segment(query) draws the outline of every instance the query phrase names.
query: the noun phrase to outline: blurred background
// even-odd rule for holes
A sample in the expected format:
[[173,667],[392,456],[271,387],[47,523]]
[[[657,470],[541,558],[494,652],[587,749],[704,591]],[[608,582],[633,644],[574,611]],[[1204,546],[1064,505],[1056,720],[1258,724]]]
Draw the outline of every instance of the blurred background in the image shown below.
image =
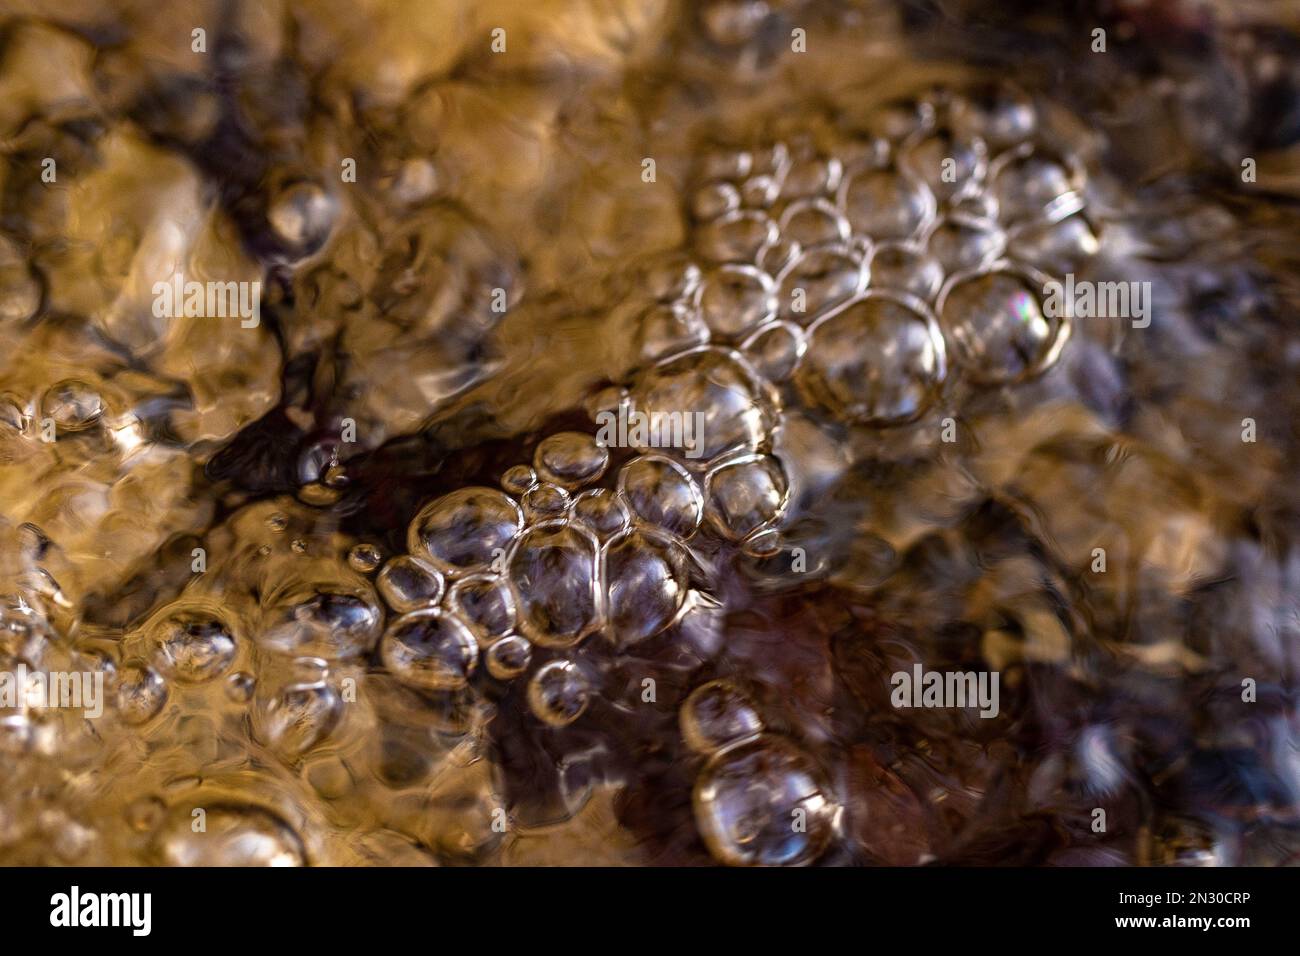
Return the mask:
[[[908,2],[431,0],[0,3],[0,672],[103,674],[104,716],[24,700],[0,709],[0,861],[9,864],[775,864],[1272,865],[1297,859],[1300,778],[1296,340],[1300,162],[1300,5],[1280,2]],[[915,666],[1000,675],[1000,713],[891,704],[891,675]],[[597,413],[623,408],[704,416],[706,453],[595,442]],[[1047,315],[1042,281],[1066,277],[1146,288],[1151,318]],[[158,285],[175,277],[255,291],[259,321],[160,312]]]

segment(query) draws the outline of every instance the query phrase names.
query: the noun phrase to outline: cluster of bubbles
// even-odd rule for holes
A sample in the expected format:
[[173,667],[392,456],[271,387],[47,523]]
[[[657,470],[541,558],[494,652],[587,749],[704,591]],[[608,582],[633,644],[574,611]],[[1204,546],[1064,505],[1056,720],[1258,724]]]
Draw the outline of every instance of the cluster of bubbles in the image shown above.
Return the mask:
[[[1035,106],[1001,86],[983,99],[948,93],[887,105],[873,113],[876,127],[836,153],[802,142],[706,153],[690,201],[693,255],[648,277],[654,303],[639,322],[643,364],[628,382],[591,396],[592,431],[561,431],[541,438],[531,461],[504,469],[498,487],[462,486],[425,503],[408,523],[405,553],[386,558],[378,547],[293,530],[292,507],[250,505],[229,522],[235,549],[218,573],[198,581],[127,634],[112,683],[121,721],[141,728],[159,719],[173,696],[216,685],[232,706],[250,708],[252,736],[284,759],[297,762],[352,733],[342,688],[365,678],[364,660],[373,652],[387,676],[424,699],[460,699],[483,671],[497,683],[524,682],[526,705],[541,726],[562,729],[580,720],[600,691],[600,672],[583,651],[588,638],[606,642],[617,656],[665,633],[710,595],[699,552],[728,548],[757,559],[777,554],[791,506],[791,477],[773,447],[786,403],[796,403],[838,422],[875,427],[912,423],[941,395],[952,363],[977,384],[1014,384],[1050,368],[1069,333],[1068,323],[1044,314],[1041,265],[1090,250],[1080,169],[1037,145]],[[712,855],[729,864],[799,864],[819,857],[838,834],[840,809],[813,758],[788,736],[767,732],[752,702],[728,682],[712,681],[693,692],[680,710],[684,741],[705,760],[693,794],[698,828]],[[298,258],[322,246],[339,214],[326,192],[311,182],[294,182],[267,211],[274,233]],[[109,419],[103,395],[86,383],[69,379],[46,391],[41,406],[69,434]],[[299,467],[300,501],[319,507],[333,503],[346,483],[333,444],[306,449]],[[180,822],[153,822],[154,857],[171,863],[214,859],[214,842],[188,839]],[[271,817],[239,823],[239,811],[227,807],[213,818],[216,829],[294,831]],[[268,835],[254,841],[269,857],[303,859],[302,847]],[[299,282],[323,282],[328,271],[317,267]],[[329,560],[342,549],[345,568]]]
[[510,466],[501,477],[502,488],[464,487],[430,501],[413,517],[407,532],[408,553],[389,559],[378,575],[379,592],[394,615],[379,644],[383,664],[404,684],[423,691],[452,691],[466,687],[481,664],[498,681],[527,677],[527,701],[534,715],[548,726],[566,726],[582,716],[594,692],[592,668],[584,667],[579,645],[597,633],[623,651],[666,631],[685,616],[698,598],[691,585],[699,578],[698,562],[687,543],[708,519],[737,536],[750,536],[760,525],[775,520],[779,507],[754,498],[755,480],[729,476],[727,469],[763,468],[763,456],[729,456],[719,470],[706,472],[703,482],[672,457],[656,454],[635,455],[601,486],[610,467],[611,451],[590,434],[558,431],[538,443],[532,464]]
[[1043,145],[1034,101],[1012,88],[1001,85],[964,94],[947,91],[884,104],[838,154],[807,139],[755,149],[715,149],[703,157],[691,199],[696,259],[664,284],[671,293],[644,317],[644,355],[705,342],[737,350],[772,384],[791,383],[799,401],[840,421],[887,427],[919,418],[943,391],[951,363],[975,385],[1009,385],[1040,375],[1054,364],[1071,331],[1067,317],[1046,306],[1048,269],[1073,268],[1097,251],[1097,240],[1085,210],[1086,177],[1078,160]]
[[[633,454],[611,472],[613,453],[591,433],[555,432],[538,442],[531,464],[512,465],[500,475],[500,487],[466,486],[428,501],[411,519],[406,536],[407,552],[385,559],[376,545],[321,533],[316,516],[295,502],[263,502],[243,508],[228,522],[229,557],[123,638],[123,663],[113,675],[114,705],[121,721],[148,734],[177,698],[219,687],[230,707],[248,709],[252,737],[290,765],[309,765],[322,750],[346,749],[365,722],[367,687],[360,704],[343,689],[366,681],[366,660],[373,657],[422,710],[439,701],[463,704],[481,670],[497,682],[526,681],[523,701],[542,726],[559,729],[579,721],[599,691],[600,666],[586,659],[582,646],[588,638],[611,642],[615,653],[626,652],[669,630],[706,597],[695,589],[706,578],[689,542],[698,534],[751,543],[779,520],[784,499],[783,478],[775,460],[754,450],[769,423],[765,418],[746,442],[697,460],[654,452]],[[305,850],[250,834],[269,827],[277,834],[294,833],[261,806],[223,807],[214,822],[232,835],[219,843],[186,830],[177,803],[150,826],[149,858],[167,862],[261,862],[263,855],[299,860]],[[719,374],[733,368],[715,355],[687,368],[724,386],[755,382]],[[639,386],[671,388],[681,372],[651,376]]]
[[[793,404],[847,425],[877,428],[915,423],[943,394],[953,367],[975,386],[1008,386],[1039,376],[1056,362],[1070,333],[1068,318],[1047,308],[1047,272],[1081,266],[1098,248],[1085,208],[1086,175],[1076,159],[1043,146],[1036,104],[1011,86],[995,86],[885,103],[838,149],[819,149],[811,138],[746,149],[713,149],[702,157],[689,203],[694,225],[691,260],[665,266],[649,278],[656,301],[641,318],[641,350],[650,368],[622,399],[630,410],[704,412],[705,460],[727,455],[705,471],[705,507],[717,531],[759,557],[781,549],[780,522],[789,507],[789,483],[779,457],[766,453],[783,404]],[[809,757],[789,739],[765,734],[752,705],[731,685],[711,681],[683,706],[682,725],[691,748],[710,757],[694,789],[698,827],[715,858],[733,864],[806,863],[824,851],[836,829],[837,807]]]
[[[579,719],[596,690],[580,647],[597,632],[621,651],[663,632],[681,617],[691,598],[692,539],[701,529],[757,558],[777,554],[790,499],[790,480],[772,445],[784,402],[798,402],[844,423],[874,427],[915,422],[941,393],[952,362],[980,385],[1012,384],[1042,373],[1056,361],[1069,333],[1069,322],[1044,310],[1046,276],[1033,264],[1064,250],[1083,258],[1092,251],[1079,166],[1037,145],[1035,104],[1002,86],[967,97],[949,93],[887,105],[876,114],[877,129],[839,157],[802,145],[714,151],[704,157],[692,197],[694,259],[654,270],[648,286],[656,301],[639,320],[643,368],[629,384],[593,395],[589,410],[606,433],[555,432],[538,443],[533,461],[506,469],[499,488],[464,487],[426,503],[408,526],[406,554],[390,559],[379,575],[379,591],[394,614],[379,644],[383,664],[405,685],[428,692],[466,688],[481,663],[497,681],[527,680],[527,703],[537,720],[558,728]],[[713,855],[732,864],[806,863],[822,854],[836,830],[839,810],[811,757],[789,738],[767,734],[752,704],[732,686],[711,681],[683,704],[682,730],[690,747],[709,758],[694,789],[698,828]],[[660,429],[629,441],[636,453],[606,482],[613,425],[639,420]]]
[[719,679],[698,686],[681,706],[681,732],[689,748],[708,759],[695,784],[694,798],[697,826],[712,855],[728,865],[797,865],[812,862],[828,847],[840,828],[841,811],[813,758],[787,737],[766,732],[765,724],[753,702],[729,680]]
[[[1110,711],[1139,696],[1178,737],[1201,685],[1166,680],[1167,668],[1232,660],[1221,648],[1103,645],[1110,671],[1093,681],[1080,635],[1135,634],[1104,617],[1114,608],[1153,631],[1200,614],[1228,639],[1290,640],[1294,567],[1271,561],[1259,535],[1226,561],[1207,486],[1185,472],[1218,470],[1216,495],[1243,506],[1281,495],[1266,465],[1196,428],[1224,382],[1251,382],[1246,363],[1176,385],[1149,348],[1140,356],[1145,395],[1076,328],[1072,350],[1092,391],[1145,402],[1148,421],[1099,437],[1095,402],[1027,410],[1072,335],[1068,319],[1049,313],[1044,286],[1099,254],[1098,208],[1122,258],[1136,245],[1177,261],[1220,220],[1150,216],[1165,245],[1118,218],[1099,168],[1089,176],[1056,121],[1064,108],[998,82],[889,100],[846,59],[824,113],[764,124],[756,117],[792,114],[782,82],[756,84],[779,98],[750,108],[690,52],[748,71],[774,64],[815,4],[719,0],[685,11],[674,43],[666,5],[618,3],[507,10],[510,55],[484,54],[481,30],[452,31],[419,4],[326,16],[306,2],[307,44],[240,3],[206,54],[172,55],[189,22],[70,10],[58,25],[7,19],[0,74],[0,138],[6,141],[0,249],[0,587],[0,671],[87,672],[105,677],[105,721],[26,700],[0,716],[0,850],[7,862],[203,864],[484,861],[575,822],[598,785],[647,804],[670,788],[700,837],[684,852],[733,865],[806,865],[844,851],[910,864],[946,852],[922,834],[920,801],[958,819],[1001,791],[964,715],[892,713],[885,675],[930,657],[888,634],[908,627],[991,663],[1034,657],[1048,688],[1020,781],[1006,786],[1046,805],[1083,780],[1083,795],[1120,793],[1144,739]],[[921,462],[905,479],[877,481],[877,438],[928,434],[927,417],[979,391],[1007,402],[978,432],[985,461]],[[556,310],[605,318],[625,302],[635,317],[635,365],[581,367],[544,401],[519,371],[617,351],[529,347]],[[153,285],[174,276],[262,283],[262,323],[156,314]],[[1089,580],[1089,626],[1067,627],[1065,574],[1082,563],[1100,529],[1133,543],[1132,564],[1173,578]],[[1238,765],[1241,719],[1225,707],[1214,747],[1163,743],[1170,787],[1210,791],[1207,757]],[[801,615],[778,619],[772,608],[803,589],[772,584],[800,519],[824,527]],[[988,568],[977,528],[920,517],[898,534],[883,512],[965,507],[1006,536]],[[716,93],[715,110],[648,121],[622,63],[661,80],[671,108]],[[685,196],[635,174],[647,132],[664,170],[689,153]],[[477,414],[511,455],[458,480],[456,455],[481,463]],[[435,496],[410,499],[425,451],[449,465]],[[584,396],[590,424],[533,432],[548,413],[572,413]],[[1254,725],[1276,755],[1295,737],[1276,715]],[[1181,358],[1269,352],[1189,339]],[[732,145],[698,148],[701,125],[735,121]],[[1027,501],[1044,530],[1022,536],[1005,500]],[[886,580],[864,607],[830,588]],[[1253,802],[1265,779],[1248,761],[1233,779]],[[773,645],[754,640],[741,619],[751,599]],[[669,50],[680,86],[638,56]],[[603,278],[641,282],[643,297],[607,295]],[[664,675],[656,705],[635,696],[644,674]],[[830,445],[844,469],[809,489]],[[1032,494],[986,477],[995,456]],[[1018,429],[1017,417],[1036,410],[1064,424]],[[804,674],[803,631],[827,645]],[[1065,747],[1060,711],[1090,725]],[[650,248],[657,264],[641,277],[625,264]],[[590,836],[601,805],[563,837]],[[1242,524],[1276,529],[1269,506]],[[1209,579],[1237,604],[1192,590]],[[583,71],[576,99],[560,62]],[[1160,398],[1194,386],[1201,403]],[[496,817],[529,817],[503,837]],[[617,823],[645,833],[632,810]]]

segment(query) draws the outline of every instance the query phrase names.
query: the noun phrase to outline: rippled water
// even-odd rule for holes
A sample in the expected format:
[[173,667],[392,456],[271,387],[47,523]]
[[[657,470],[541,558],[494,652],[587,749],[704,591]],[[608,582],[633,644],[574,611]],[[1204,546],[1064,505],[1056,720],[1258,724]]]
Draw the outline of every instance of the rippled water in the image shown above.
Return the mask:
[[[1148,864],[1286,864],[1300,852],[1295,406],[1300,100],[1296,28],[1247,7],[1078,9],[1064,21],[1011,4],[532,2],[65,3],[57,14],[11,1],[0,22],[0,673],[103,675],[103,714],[27,697],[0,710],[0,862],[50,864]],[[997,675],[998,706],[900,707],[894,677],[915,671]],[[1067,279],[1144,289],[1123,315],[1053,309],[1048,289]],[[184,308],[185,282],[232,284],[259,309]]]

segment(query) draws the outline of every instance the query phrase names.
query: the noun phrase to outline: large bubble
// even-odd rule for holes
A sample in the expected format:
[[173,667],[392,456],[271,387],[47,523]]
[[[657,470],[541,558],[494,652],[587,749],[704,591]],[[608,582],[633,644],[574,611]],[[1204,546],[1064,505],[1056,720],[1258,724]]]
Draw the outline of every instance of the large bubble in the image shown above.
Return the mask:
[[1045,309],[1046,277],[1036,276],[1029,270],[1000,263],[986,269],[951,276],[941,294],[937,307],[943,327],[953,346],[953,357],[965,373],[977,381],[993,384],[1018,381],[1042,373],[1056,361],[1069,333],[1069,324],[1064,316],[1050,316]]
[[478,664],[478,646],[472,633],[458,618],[438,609],[429,609],[409,613],[392,621],[383,636],[379,650],[385,667],[404,684],[419,690],[436,691],[456,690],[465,687]]
[[564,520],[545,522],[530,528],[519,537],[507,558],[506,573],[518,610],[518,627],[529,639],[546,646],[570,646],[596,630],[602,622],[602,601],[598,580],[598,541],[589,531]]
[[634,644],[660,632],[674,622],[685,603],[689,586],[690,558],[683,544],[670,535],[652,530],[636,530],[612,540],[605,546],[602,557],[608,598],[608,618],[613,637],[621,645]]
[[811,329],[807,354],[795,380],[806,401],[845,421],[883,425],[898,424],[913,420],[927,409],[947,374],[944,341],[934,318],[920,301],[886,293],[870,293],[823,319]]
[[524,516],[516,502],[500,491],[484,487],[467,487],[447,494],[425,505],[412,521],[408,529],[408,548],[412,553],[427,559],[446,575],[453,576],[487,569],[522,528]]
[[695,785],[694,801],[697,824],[709,850],[719,861],[731,865],[798,865],[812,863],[833,840],[840,812],[818,768],[809,756],[785,738],[767,735],[735,744],[715,755],[701,773]]

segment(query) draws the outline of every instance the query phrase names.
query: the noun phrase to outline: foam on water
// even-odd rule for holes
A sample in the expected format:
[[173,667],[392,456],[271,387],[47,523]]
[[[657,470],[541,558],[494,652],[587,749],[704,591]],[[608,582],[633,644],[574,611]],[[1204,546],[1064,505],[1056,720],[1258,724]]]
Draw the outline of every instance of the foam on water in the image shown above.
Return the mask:
[[[420,5],[357,11],[346,27],[308,0],[300,44],[247,4],[234,4],[206,59],[171,47],[141,12],[62,13],[59,27],[0,13],[7,46],[0,68],[0,342],[0,669],[103,674],[103,717],[24,702],[1,713],[0,861],[190,865],[574,862],[770,865],[954,862],[1280,862],[1296,855],[1295,559],[1292,354],[1278,316],[1295,303],[1293,237],[1265,199],[1210,182],[1217,157],[1204,108],[1139,116],[1168,136],[1123,137],[1146,98],[1081,67],[1092,102],[1044,73],[1031,91],[935,54],[904,22],[830,5],[711,2],[692,9],[626,2],[529,14],[503,10],[512,53],[498,58]],[[1127,316],[1089,322],[1051,313],[1045,284],[1073,275],[1151,280],[1158,317],[1140,336]],[[899,709],[890,676],[917,667],[1000,673],[999,717],[968,707]],[[178,273],[199,282],[259,283],[261,320],[158,314],[152,290]],[[817,54],[783,49],[804,16],[822,25]],[[1098,837],[1089,814],[1103,802],[1113,826]],[[57,181],[36,185],[44,157],[57,160]],[[1242,679],[1258,687],[1253,711],[1242,712]]]

